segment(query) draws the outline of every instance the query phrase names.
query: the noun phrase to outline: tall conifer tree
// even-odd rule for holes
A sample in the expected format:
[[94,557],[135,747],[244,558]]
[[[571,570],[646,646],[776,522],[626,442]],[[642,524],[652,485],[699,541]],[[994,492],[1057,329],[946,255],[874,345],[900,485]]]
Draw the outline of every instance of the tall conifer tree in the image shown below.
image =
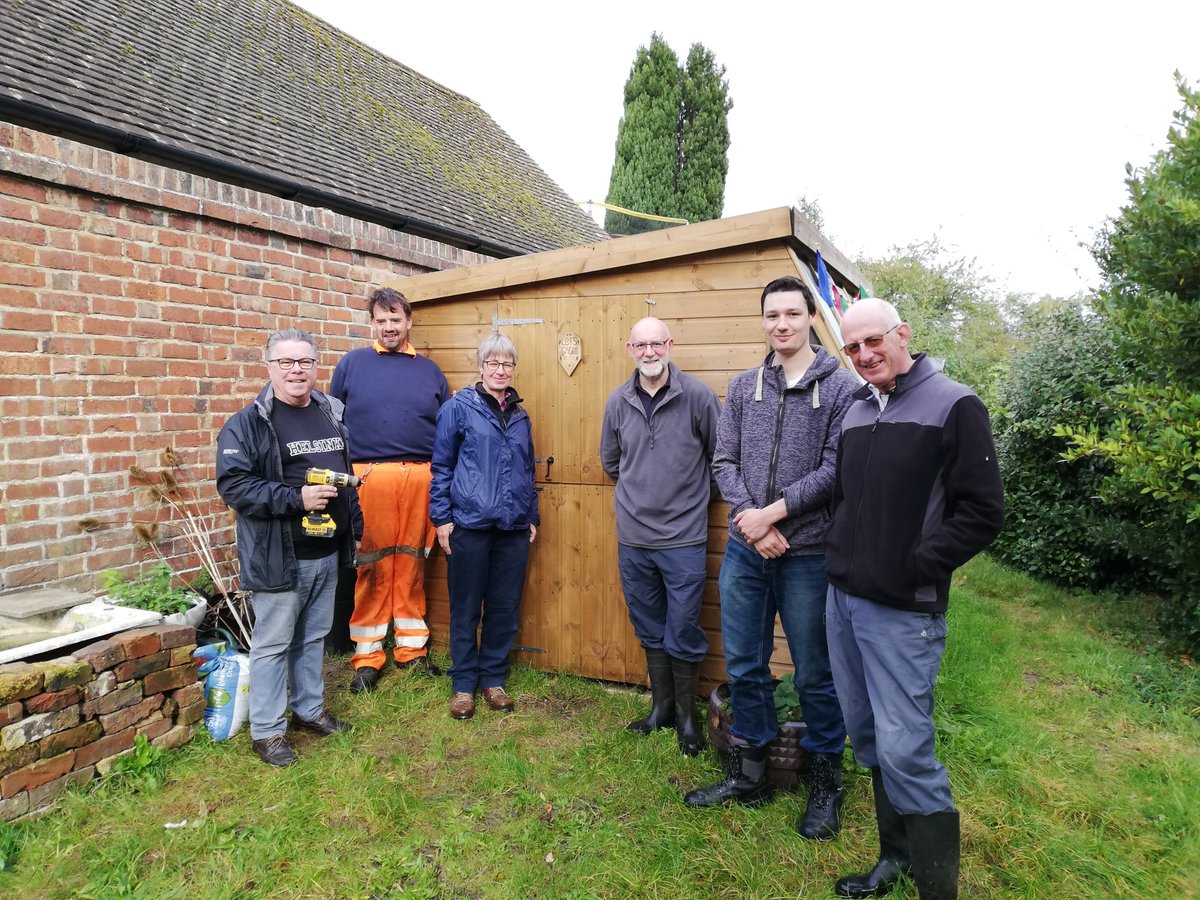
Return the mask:
[[[653,34],[649,47],[639,47],[624,93],[625,109],[619,128],[607,202],[640,212],[699,221],[720,217],[722,210],[729,138],[726,115],[731,107],[723,67],[718,66],[712,53],[699,43],[692,46],[685,69],[659,34]],[[604,227],[612,234],[628,234],[664,227],[660,223],[608,211]]]

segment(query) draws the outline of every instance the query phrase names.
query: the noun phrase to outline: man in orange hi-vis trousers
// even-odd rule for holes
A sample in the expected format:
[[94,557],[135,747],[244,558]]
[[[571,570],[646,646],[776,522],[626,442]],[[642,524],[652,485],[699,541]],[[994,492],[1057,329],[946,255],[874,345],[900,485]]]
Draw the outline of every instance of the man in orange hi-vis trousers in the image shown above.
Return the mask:
[[424,561],[431,551],[436,533],[429,517],[430,462],[439,407],[451,396],[447,381],[435,362],[418,355],[407,338],[412,324],[410,302],[399,292],[385,287],[371,293],[367,308],[374,336],[373,345],[348,352],[336,366],[329,393],[343,402],[354,473],[363,479],[358,493],[366,527],[359,549],[354,611],[350,621],[350,635],[354,643],[352,693],[373,691],[387,660],[383,642],[390,627],[394,636],[393,658],[398,666],[431,675],[440,674],[426,656],[429,633],[425,620]]

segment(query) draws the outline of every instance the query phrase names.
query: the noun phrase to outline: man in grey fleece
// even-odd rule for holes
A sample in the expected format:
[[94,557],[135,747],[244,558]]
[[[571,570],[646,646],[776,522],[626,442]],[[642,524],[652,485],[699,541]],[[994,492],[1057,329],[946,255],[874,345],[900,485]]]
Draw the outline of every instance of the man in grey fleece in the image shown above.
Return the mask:
[[731,696],[733,726],[726,779],[686,795],[690,806],[704,807],[731,801],[754,805],[767,801],[773,791],[765,776],[767,745],[778,733],[771,668],[776,613],[781,620],[795,668],[794,680],[808,732],[800,743],[812,759],[807,810],[797,829],[807,839],[827,840],[839,833],[842,802],[841,769],[846,733],[833,682],[825,634],[824,601],[827,587],[823,543],[828,523],[841,423],[859,383],[827,351],[810,345],[811,327],[818,310],[812,291],[798,278],[787,276],[768,283],[762,294],[762,324],[771,349],[762,366],[736,376],[730,383],[719,423],[713,474],[730,509],[730,532],[720,575],[722,632]]
[[666,324],[650,316],[634,324],[626,348],[636,367],[630,379],[610,395],[606,404],[601,433],[601,462],[607,474],[616,482],[615,501],[620,576],[632,626],[645,651],[652,692],[652,707],[648,716],[627,725],[628,730],[643,734],[675,726],[680,749],[689,756],[699,754],[703,741],[694,715],[698,669],[707,651],[707,638],[698,621],[706,578],[707,509],[710,499],[710,469],[715,447],[719,404],[715,393],[701,381],[682,372],[668,360],[673,343]]

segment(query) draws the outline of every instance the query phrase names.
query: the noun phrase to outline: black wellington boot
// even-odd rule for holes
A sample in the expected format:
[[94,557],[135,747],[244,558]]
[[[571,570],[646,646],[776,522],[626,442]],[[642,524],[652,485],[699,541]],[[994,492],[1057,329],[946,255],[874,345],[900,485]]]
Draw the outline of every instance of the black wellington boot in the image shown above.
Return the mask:
[[873,791],[880,846],[880,858],[869,873],[846,876],[835,883],[835,895],[839,897],[862,898],[885,895],[890,892],[902,876],[910,873],[908,836],[904,817],[900,816],[895,810],[886,794],[880,768],[872,768]]
[[697,756],[703,748],[703,737],[697,722],[695,711],[695,700],[699,669],[699,663],[685,661],[671,657],[671,663],[673,674],[674,700],[674,714],[678,745],[682,753],[688,756]]
[[960,818],[957,810],[924,815],[910,815],[904,817],[910,842],[912,873],[921,900],[955,900],[958,896],[958,883],[960,863]]
[[758,806],[770,800],[773,794],[774,787],[766,778],[767,747],[753,747],[731,742],[727,763],[725,779],[715,784],[689,792],[684,798],[686,805],[697,808],[709,807],[729,802],[738,802],[748,806]]
[[809,782],[809,795],[805,813],[798,827],[799,834],[806,839],[820,841],[831,840],[839,834],[845,797],[842,779],[842,753],[812,754]]
[[642,734],[649,734],[656,730],[674,727],[675,721],[675,695],[671,657],[664,650],[644,648],[651,687],[652,707],[648,717],[629,723],[625,728],[629,731]]

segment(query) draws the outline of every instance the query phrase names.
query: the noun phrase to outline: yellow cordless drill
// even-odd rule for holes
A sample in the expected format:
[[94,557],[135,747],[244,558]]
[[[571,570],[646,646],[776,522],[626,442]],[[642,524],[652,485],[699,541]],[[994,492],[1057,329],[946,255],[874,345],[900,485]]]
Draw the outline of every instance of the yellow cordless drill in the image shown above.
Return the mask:
[[[333,486],[337,488],[352,487],[357,488],[361,480],[358,476],[319,468],[309,468],[306,473],[305,484]],[[306,535],[317,537],[333,537],[336,530],[336,525],[333,519],[327,512],[307,512],[301,525]]]

